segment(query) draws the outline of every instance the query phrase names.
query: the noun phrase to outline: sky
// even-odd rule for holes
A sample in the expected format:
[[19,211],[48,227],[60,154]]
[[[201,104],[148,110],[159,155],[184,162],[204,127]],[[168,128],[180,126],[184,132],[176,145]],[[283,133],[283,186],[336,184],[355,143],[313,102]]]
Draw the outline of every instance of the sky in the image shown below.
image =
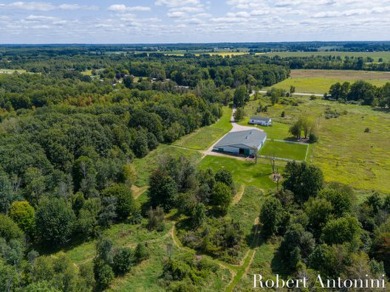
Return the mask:
[[238,42],[324,41],[390,40],[390,0],[217,0],[213,1],[195,0],[127,0],[74,1],[70,0],[56,1],[0,1],[0,43],[5,44],[86,43],[91,44],[110,43],[183,43]]

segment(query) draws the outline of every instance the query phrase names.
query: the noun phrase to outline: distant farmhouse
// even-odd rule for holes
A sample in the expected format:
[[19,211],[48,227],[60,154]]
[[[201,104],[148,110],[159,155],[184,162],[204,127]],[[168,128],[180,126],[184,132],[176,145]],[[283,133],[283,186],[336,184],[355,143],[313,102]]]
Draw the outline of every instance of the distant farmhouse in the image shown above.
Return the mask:
[[267,137],[266,133],[260,130],[254,128],[249,130],[233,132],[230,132],[213,147],[213,151],[227,153],[236,155],[251,156],[255,154],[264,144]]
[[249,124],[256,124],[266,126],[270,126],[272,125],[272,121],[271,118],[256,116],[252,116],[249,121]]

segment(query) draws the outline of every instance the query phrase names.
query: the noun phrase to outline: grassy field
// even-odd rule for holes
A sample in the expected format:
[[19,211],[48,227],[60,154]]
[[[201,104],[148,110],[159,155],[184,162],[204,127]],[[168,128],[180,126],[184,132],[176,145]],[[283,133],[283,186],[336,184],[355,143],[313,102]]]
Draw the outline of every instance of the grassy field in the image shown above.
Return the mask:
[[26,73],[28,72],[25,70],[19,69],[21,70],[13,69],[1,69],[0,67],[0,74],[12,74],[17,73],[21,74]]
[[173,145],[196,150],[206,150],[221,137],[226,133],[232,128],[230,121],[232,109],[228,107],[223,107],[223,116],[214,124],[200,129],[182,138],[174,143]]
[[311,93],[318,93],[322,94],[329,91],[330,86],[338,82],[354,82],[358,80],[364,80],[378,86],[383,86],[386,82],[390,82],[390,72],[357,71],[347,70],[292,70],[290,75],[291,77],[281,82],[274,85],[273,87],[283,89],[288,91],[291,86],[295,86],[296,92]]
[[273,156],[281,158],[304,161],[306,157],[306,153],[308,148],[308,144],[300,144],[288,142],[279,141],[267,140],[264,146],[260,150],[261,155],[269,156]]
[[[271,139],[284,139],[289,136],[288,131],[289,126],[301,116],[309,117],[316,122],[318,129],[319,142],[310,146],[308,161],[320,167],[324,173],[326,181],[337,181],[348,184],[357,189],[371,190],[371,189],[386,193],[390,192],[390,152],[386,149],[390,149],[390,117],[389,113],[373,109],[367,106],[349,105],[326,101],[321,99],[311,100],[307,97],[293,97],[300,104],[296,106],[279,104],[268,107],[268,112],[261,115],[272,117],[273,121],[273,127],[262,127]],[[266,99],[262,98],[258,101],[251,101],[246,107],[247,117],[240,123],[245,125],[259,102],[266,103]],[[328,107],[341,113],[346,113],[334,119],[326,119],[323,114]],[[371,129],[369,133],[363,132],[367,128]],[[284,110],[285,118],[280,116]]]
[[264,55],[272,57],[276,56],[285,57],[300,57],[323,56],[332,56],[344,58],[345,56],[357,58],[360,57],[369,57],[373,59],[374,59],[374,61],[378,62],[379,58],[382,58],[384,62],[386,62],[390,61],[390,52],[386,51],[380,52],[328,52],[322,51],[324,52],[281,52],[259,53],[255,54],[258,55]]
[[[220,169],[226,169],[232,172],[234,181],[240,184],[243,184],[247,186],[254,186],[260,189],[271,189],[276,188],[276,184],[272,180],[270,177],[272,173],[271,165],[267,159],[259,159],[257,165],[252,161],[246,161],[238,160],[227,157],[210,156],[206,156],[199,164],[200,168],[203,169],[210,168],[216,171]],[[279,171],[283,171],[282,170],[284,164],[281,162]]]

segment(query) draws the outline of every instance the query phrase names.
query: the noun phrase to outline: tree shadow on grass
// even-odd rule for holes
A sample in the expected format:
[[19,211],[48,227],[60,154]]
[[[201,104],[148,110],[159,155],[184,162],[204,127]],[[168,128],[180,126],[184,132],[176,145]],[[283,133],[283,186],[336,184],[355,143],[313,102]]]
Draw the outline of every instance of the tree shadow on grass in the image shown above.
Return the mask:
[[271,267],[273,274],[278,274],[282,276],[286,277],[291,274],[291,270],[288,268],[287,264],[283,263],[283,261],[280,253],[279,250],[274,254],[274,256],[271,262]]

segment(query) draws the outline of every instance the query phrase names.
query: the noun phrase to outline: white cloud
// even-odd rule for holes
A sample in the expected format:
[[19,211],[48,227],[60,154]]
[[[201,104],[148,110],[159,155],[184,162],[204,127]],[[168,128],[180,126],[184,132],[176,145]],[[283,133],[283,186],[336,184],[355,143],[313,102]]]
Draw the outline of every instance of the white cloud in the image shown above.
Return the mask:
[[41,2],[14,2],[7,5],[5,6],[7,7],[16,9],[27,10],[46,11],[54,10],[56,7],[53,5],[49,3]]
[[192,5],[199,5],[201,1],[197,0],[156,0],[155,3],[155,5],[160,6],[174,7],[178,7]]
[[171,18],[181,18],[186,16],[187,14],[183,12],[179,11],[171,11],[173,12],[168,12],[167,16]]
[[151,9],[150,7],[146,6],[134,6],[130,7],[123,4],[115,4],[108,7],[108,10],[116,12],[128,12],[145,11],[150,11]]
[[94,6],[87,6],[76,4],[62,4],[57,7],[61,10],[98,10],[99,8],[100,7]]

